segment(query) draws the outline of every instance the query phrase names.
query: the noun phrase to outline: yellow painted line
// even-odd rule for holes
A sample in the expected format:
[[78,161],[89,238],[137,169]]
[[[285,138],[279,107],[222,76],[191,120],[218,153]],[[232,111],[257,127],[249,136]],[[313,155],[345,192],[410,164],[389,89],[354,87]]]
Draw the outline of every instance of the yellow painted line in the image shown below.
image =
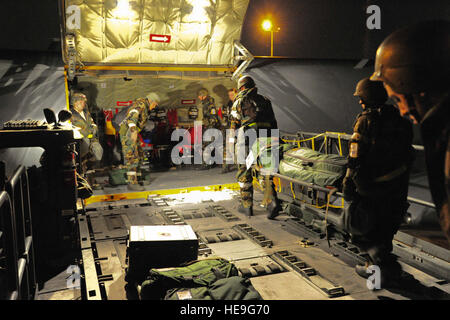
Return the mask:
[[207,71],[228,72],[234,72],[236,68],[234,67],[190,67],[168,66],[84,66],[79,70],[103,70],[126,71]]
[[136,192],[113,194],[92,196],[89,198],[84,200],[84,204],[88,205],[92,203],[105,202],[133,199],[147,198],[150,195],[171,195],[175,194],[188,193],[194,191],[210,191],[217,192],[222,190],[227,189],[235,191],[239,190],[239,185],[236,183],[231,183],[229,184],[225,184],[205,186],[192,187],[173,189],[154,190],[148,191]]

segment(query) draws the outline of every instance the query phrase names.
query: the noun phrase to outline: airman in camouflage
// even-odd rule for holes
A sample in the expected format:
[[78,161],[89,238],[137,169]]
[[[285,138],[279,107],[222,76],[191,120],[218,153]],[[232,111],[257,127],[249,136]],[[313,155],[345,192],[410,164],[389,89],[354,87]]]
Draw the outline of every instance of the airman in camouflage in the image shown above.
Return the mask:
[[98,129],[87,107],[87,97],[81,93],[74,93],[71,98],[72,103],[70,109],[72,113],[71,122],[73,126],[77,129],[82,138],[81,149],[81,158],[83,170],[84,171],[88,170],[88,161],[100,161],[103,154],[103,150],[99,142],[98,133]]
[[[270,100],[263,96],[258,94],[254,81],[250,76],[243,76],[238,83],[239,92],[233,105],[231,113],[232,117],[231,126],[232,129],[238,129],[238,144],[241,143],[239,136],[244,136],[248,130],[255,130],[257,138],[260,129],[267,129],[270,135],[270,129],[277,129],[277,124]],[[240,186],[241,203],[238,209],[240,212],[250,216],[253,215],[253,177],[256,177],[260,182],[264,191],[264,199],[262,204],[267,208],[269,220],[275,218],[281,210],[281,206],[276,193],[271,175],[260,171],[259,167],[255,163],[248,169],[246,164],[239,163],[236,177]],[[245,142],[245,150],[250,147],[253,141],[249,143]],[[242,148],[238,147],[237,151],[242,153]],[[245,155],[250,154],[246,150]],[[241,156],[237,155],[238,161]]]
[[159,101],[158,94],[152,93],[145,98],[137,98],[130,107],[125,118],[121,123],[119,133],[122,146],[122,151],[125,165],[127,166],[128,185],[129,189],[136,191],[142,191],[144,188],[138,185],[137,176],[137,172],[140,168],[143,158],[143,151],[138,136],[139,132],[144,128],[146,123],[149,119],[149,112],[156,107]]
[[94,121],[89,111],[86,107],[87,103],[87,99],[85,95],[81,93],[75,93],[72,97],[72,105],[70,109],[72,116],[71,121],[73,126],[77,128],[82,136],[86,138],[98,140],[98,131],[97,126]]
[[[217,108],[216,108],[214,99],[209,94],[208,89],[203,88],[198,91],[198,96],[201,105],[203,117],[203,133],[207,130],[212,128],[220,130],[221,128],[221,123],[219,117]],[[209,169],[213,167],[213,164],[208,163],[208,159],[204,159],[204,163],[200,169]],[[203,152],[211,142],[203,141],[202,146]]]

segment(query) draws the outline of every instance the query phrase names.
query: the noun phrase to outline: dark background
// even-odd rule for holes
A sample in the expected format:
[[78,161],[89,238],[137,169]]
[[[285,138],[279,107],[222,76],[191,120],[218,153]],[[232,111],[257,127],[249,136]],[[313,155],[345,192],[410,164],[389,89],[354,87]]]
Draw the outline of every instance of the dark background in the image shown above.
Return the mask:
[[[405,25],[419,21],[434,19],[450,19],[450,0],[390,0],[376,1],[354,0],[284,0],[280,1],[260,0],[255,1],[251,0],[247,14],[242,35],[242,43],[255,55],[270,55],[270,33],[262,31],[261,24],[265,17],[272,17],[275,24],[281,28],[280,32],[275,34],[275,50],[274,55],[287,56],[306,59],[349,59],[372,58],[378,46],[386,36],[394,30]],[[370,15],[366,13],[366,8],[373,3],[381,8],[381,30],[370,30],[366,28],[366,20]]]
[[[383,0],[379,1],[359,0],[250,0],[249,6],[242,33],[242,43],[256,56],[270,55],[270,33],[261,30],[261,22],[267,17],[271,17],[276,27],[282,28],[275,36],[275,55],[307,59],[356,59],[373,57],[377,47],[384,37],[397,28],[416,21],[440,18],[441,19],[450,19],[450,0]],[[0,0],[0,49],[43,51],[57,51],[61,45],[56,41],[60,38],[59,18],[57,0]],[[378,5],[381,10],[381,30],[367,30],[366,25],[367,14],[365,9],[372,4]]]

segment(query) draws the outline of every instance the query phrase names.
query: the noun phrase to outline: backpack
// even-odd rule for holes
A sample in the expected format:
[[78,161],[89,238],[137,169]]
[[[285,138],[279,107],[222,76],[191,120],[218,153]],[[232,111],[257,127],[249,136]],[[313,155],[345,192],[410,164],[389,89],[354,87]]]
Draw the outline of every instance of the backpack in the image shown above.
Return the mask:
[[[179,289],[184,288],[209,288],[212,284],[218,280],[235,276],[238,276],[238,270],[233,264],[222,258],[208,259],[192,262],[186,266],[168,269],[150,269],[148,276],[141,286],[140,295],[141,300],[160,300],[165,298],[169,290]],[[205,289],[195,290],[197,297],[203,295],[199,292],[202,291],[204,296],[207,295]]]

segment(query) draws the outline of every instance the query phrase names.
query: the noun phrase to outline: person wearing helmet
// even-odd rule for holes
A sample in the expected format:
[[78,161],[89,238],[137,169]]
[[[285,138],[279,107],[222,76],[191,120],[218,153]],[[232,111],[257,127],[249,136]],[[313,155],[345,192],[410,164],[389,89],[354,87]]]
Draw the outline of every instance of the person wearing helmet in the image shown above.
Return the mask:
[[421,136],[425,151],[425,158],[430,190],[439,218],[442,229],[450,243],[450,240],[450,131],[450,21],[439,20],[441,21],[426,21],[402,28],[389,35],[380,45],[377,50],[375,64],[375,69],[371,79],[375,81],[382,81],[390,97],[396,104],[401,114],[420,126]]
[[120,125],[119,135],[122,146],[122,151],[124,162],[128,170],[127,174],[128,184],[128,189],[135,191],[143,191],[144,187],[139,185],[137,177],[140,166],[142,161],[143,153],[141,145],[139,141],[138,134],[142,130],[149,119],[149,115],[150,111],[157,107],[160,100],[159,96],[155,93],[150,93],[144,98],[139,98],[135,100],[129,108],[125,118]]
[[[221,123],[219,118],[218,111],[216,107],[214,98],[209,95],[209,91],[205,88],[203,88],[198,91],[198,97],[200,101],[200,106],[202,110],[203,118],[203,130],[205,131],[209,129],[216,129],[221,130]],[[204,162],[200,168],[200,169],[205,170],[212,168],[214,164],[208,162],[209,159],[204,159]],[[202,150],[205,151],[210,142],[206,141],[203,141]]]
[[348,168],[343,183],[344,199],[351,202],[347,210],[346,227],[352,238],[352,242],[368,253],[370,261],[365,265],[356,265],[356,272],[366,278],[370,275],[366,270],[372,264],[380,267],[382,286],[387,286],[400,277],[402,271],[401,267],[392,253],[392,242],[394,235],[398,230],[408,207],[407,202],[410,169],[414,158],[412,143],[413,132],[411,123],[400,115],[397,109],[390,105],[386,105],[387,97],[386,91],[381,83],[365,78],[358,82],[354,95],[359,98],[359,102],[363,110],[357,117],[353,127],[353,134],[349,143]]
[[81,159],[83,171],[84,172],[96,161],[102,160],[103,150],[99,142],[98,133],[98,129],[87,107],[87,98],[85,94],[81,93],[74,93],[71,97],[71,103],[70,110],[72,113],[71,119],[70,119],[73,126],[78,132],[82,139],[81,148]]
[[242,106],[241,106],[243,98],[247,96],[264,107],[259,110],[259,117],[270,120],[270,128],[278,128],[277,123],[270,100],[258,94],[258,89],[257,91],[256,85],[252,77],[248,76],[242,76],[238,81],[238,93],[235,98],[233,105],[231,109],[231,128],[236,129],[242,126],[246,121],[242,115]]
[[[231,124],[231,129],[238,131],[238,141],[240,136],[244,136],[246,131],[254,129],[258,138],[259,129],[267,129],[270,136],[270,129],[278,129],[276,120],[270,100],[262,95],[258,94],[255,82],[250,76],[242,76],[238,82],[238,88],[239,92],[232,107],[231,115],[232,119]],[[253,176],[256,176],[261,182],[264,192],[263,204],[268,212],[267,218],[272,219],[278,216],[281,209],[281,205],[274,187],[273,178],[270,174],[263,174],[259,168],[254,164],[248,169],[246,164],[238,164],[237,178],[240,188],[240,195],[241,199],[238,211],[249,216],[253,216]],[[252,146],[245,143],[245,149],[249,149]]]

